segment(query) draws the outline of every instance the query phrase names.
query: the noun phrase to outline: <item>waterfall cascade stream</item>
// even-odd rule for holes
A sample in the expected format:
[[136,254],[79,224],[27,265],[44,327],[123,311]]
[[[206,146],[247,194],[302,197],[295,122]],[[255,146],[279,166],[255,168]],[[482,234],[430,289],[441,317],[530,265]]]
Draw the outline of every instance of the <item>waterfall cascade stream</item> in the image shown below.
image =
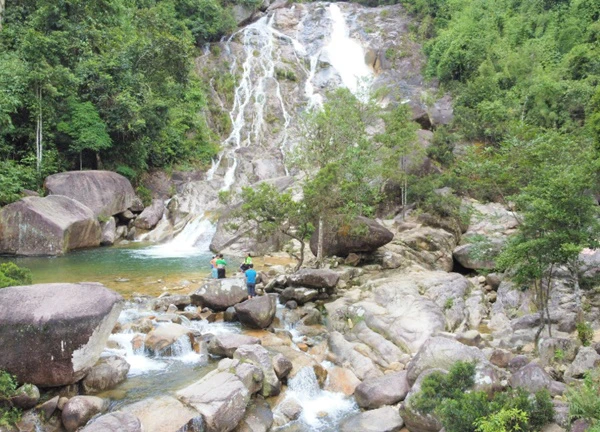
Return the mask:
[[[291,135],[296,118],[290,110],[318,109],[322,105],[324,89],[316,87],[314,83],[321,59],[325,58],[340,77],[339,85],[347,87],[358,97],[365,98],[374,72],[365,64],[364,48],[358,42],[350,37],[346,18],[337,4],[331,4],[326,7],[326,22],[329,27],[328,36],[322,40],[312,40],[303,33],[304,23],[311,15],[305,14],[292,35],[275,28],[275,14],[265,16],[235,33],[222,43],[224,53],[232,59],[229,68],[231,74],[238,77],[229,114],[232,130],[222,143],[222,150],[206,174],[205,183],[210,184],[211,189],[223,191],[238,190],[242,186],[249,184],[245,174],[241,170],[244,163],[239,154],[242,148],[264,151],[270,156],[278,159],[285,175],[290,175],[284,159],[291,148]],[[173,240],[162,246],[149,249],[146,253],[156,257],[183,254],[193,254],[200,249],[207,251],[216,228],[205,212],[201,210]],[[300,107],[293,107],[283,91],[283,83],[276,66],[292,62],[303,72],[303,98]],[[272,135],[273,109],[277,112],[280,123],[276,136]],[[204,203],[204,207],[219,206],[213,203]],[[283,55],[284,48],[290,46],[292,51],[286,49],[287,57]],[[235,44],[243,49],[234,49]]]
[[[144,399],[156,397],[171,393],[197,380],[215,368],[217,361],[212,359],[209,354],[195,352],[188,336],[179,337],[166,354],[147,352],[140,342],[146,335],[129,330],[110,335],[109,346],[102,355],[121,355],[130,365],[127,380],[115,389],[99,394],[98,396],[112,398],[111,410],[123,409]],[[326,432],[338,431],[338,424],[345,417],[359,410],[353,399],[342,394],[321,390],[313,367],[304,367],[289,381],[285,399],[295,400],[302,408],[302,415],[295,422],[296,430]],[[244,332],[239,323],[209,322],[205,320],[195,321],[183,319],[181,324],[197,335],[232,333]],[[128,324],[144,318],[152,320],[154,326],[166,325],[155,320],[160,317],[162,313],[152,313],[133,304],[129,304],[119,317],[119,323],[126,329]]]

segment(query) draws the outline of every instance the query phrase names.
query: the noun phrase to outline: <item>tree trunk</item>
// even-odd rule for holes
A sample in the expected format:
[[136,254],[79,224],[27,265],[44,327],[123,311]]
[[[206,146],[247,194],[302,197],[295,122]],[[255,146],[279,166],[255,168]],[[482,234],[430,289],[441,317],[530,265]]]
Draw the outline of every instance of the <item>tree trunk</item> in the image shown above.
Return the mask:
[[319,217],[318,226],[318,230],[319,234],[318,234],[317,257],[317,268],[320,268],[323,262],[323,250],[324,232],[323,225],[324,225],[322,216]]
[[584,313],[583,309],[582,300],[581,290],[579,282],[579,270],[577,262],[569,263],[568,268],[572,281],[577,314],[576,318],[576,322],[579,323],[584,321]]
[[79,168],[81,172],[82,170],[82,152],[80,149],[79,156]]
[[551,322],[549,312],[549,307],[550,293],[552,280],[553,270],[554,265],[551,265],[546,286],[545,299],[545,306],[549,336],[552,337],[551,328]]
[[299,259],[295,268],[295,271],[298,271],[301,267],[303,263],[305,254],[305,244],[303,240],[297,239],[300,243],[300,255]]
[[42,105],[42,91],[39,83],[36,90],[38,102],[38,112],[36,128],[36,166],[38,174],[39,174],[41,167],[43,156],[43,128]]
[[534,288],[538,297],[538,305],[540,312],[540,324],[538,330],[535,335],[535,345],[537,346],[540,336],[545,326],[545,313],[544,308],[545,310],[544,290],[542,281],[536,281],[534,284]]
[[0,0],[0,32],[2,29],[2,25],[3,17],[5,9],[5,0]]
[[402,172],[404,176],[404,184],[402,188],[402,219],[403,221],[406,216],[406,201],[407,203],[406,195],[408,192],[408,181],[406,173],[406,159],[403,155],[402,157]]

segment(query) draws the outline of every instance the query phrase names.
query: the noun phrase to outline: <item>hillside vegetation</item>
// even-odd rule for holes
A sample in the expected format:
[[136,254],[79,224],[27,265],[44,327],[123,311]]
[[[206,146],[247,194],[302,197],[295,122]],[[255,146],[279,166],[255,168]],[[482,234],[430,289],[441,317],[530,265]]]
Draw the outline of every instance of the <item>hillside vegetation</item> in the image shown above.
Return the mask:
[[206,163],[217,151],[217,140],[207,126],[203,112],[206,106],[202,83],[193,72],[193,59],[203,43],[217,39],[236,27],[230,5],[216,0],[102,0],[98,1],[68,0],[58,2],[43,0],[17,0],[8,3],[4,12],[0,37],[0,194],[0,205],[16,199],[21,188],[37,189],[44,175],[67,169],[104,167],[132,177],[150,167],[165,167],[181,161]]

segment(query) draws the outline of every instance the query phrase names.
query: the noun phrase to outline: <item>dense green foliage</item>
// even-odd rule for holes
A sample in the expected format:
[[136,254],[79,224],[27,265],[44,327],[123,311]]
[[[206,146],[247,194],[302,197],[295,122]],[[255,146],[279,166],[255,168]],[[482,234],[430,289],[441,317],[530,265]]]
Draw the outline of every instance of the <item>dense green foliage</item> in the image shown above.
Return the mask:
[[11,398],[14,394],[17,387],[16,379],[10,374],[4,370],[0,370],[0,427],[4,427],[9,428],[19,421],[21,416],[21,411],[12,406]]
[[[525,431],[537,432],[546,424],[552,420],[553,414],[553,408],[550,393],[544,390],[536,393],[533,399],[525,390],[517,389],[495,393],[491,399],[486,392],[471,390],[474,384],[475,364],[466,362],[458,362],[453,365],[448,373],[433,372],[424,379],[421,385],[421,390],[411,403],[413,408],[421,412],[435,414],[448,432],[468,432],[487,431],[501,432],[503,426],[508,432]],[[499,428],[493,430],[494,425]]]
[[600,375],[598,369],[588,373],[582,383],[575,383],[571,385],[567,391],[566,396],[569,406],[569,416],[571,420],[584,419],[591,422],[595,430],[600,430]]
[[[84,168],[106,167],[113,170],[122,165],[136,172],[151,167],[168,166],[179,161],[207,163],[217,150],[216,141],[206,124],[204,112],[206,105],[201,83],[193,72],[196,44],[216,39],[235,27],[230,5],[214,0],[105,0],[94,2],[71,0],[56,2],[44,0],[20,0],[6,4],[0,40],[0,161],[2,168],[0,187],[0,205],[15,200],[21,187],[36,189],[44,175],[65,169],[79,168],[80,162]],[[35,152],[41,137],[41,155]],[[41,157],[41,172],[35,169]]]
[[456,93],[456,124],[467,139],[497,143],[508,137],[524,126],[580,133],[588,118],[598,118],[598,105],[590,100],[598,91],[597,87],[600,76],[600,4],[593,0],[556,1],[552,0],[503,0],[491,2],[483,0],[418,0],[406,2],[425,19],[423,25],[430,25],[422,34],[435,36],[426,44],[425,50],[428,56],[427,75],[437,78]]
[[20,268],[15,264],[11,262],[0,264],[0,288],[11,286],[26,285],[32,283],[32,275],[30,270],[26,268]]

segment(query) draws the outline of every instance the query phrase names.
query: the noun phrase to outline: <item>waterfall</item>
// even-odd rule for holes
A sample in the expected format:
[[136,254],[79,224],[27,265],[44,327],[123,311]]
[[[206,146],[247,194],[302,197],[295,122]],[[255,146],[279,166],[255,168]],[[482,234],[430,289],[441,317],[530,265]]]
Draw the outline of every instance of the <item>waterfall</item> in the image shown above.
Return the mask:
[[330,4],[329,11],[333,22],[330,42],[324,49],[328,56],[331,65],[337,70],[341,77],[343,83],[356,97],[363,98],[368,96],[365,94],[373,74],[371,70],[366,64],[364,60],[364,51],[361,45],[353,39],[349,37],[349,30],[345,18],[337,4]]
[[341,393],[337,393],[321,390],[315,373],[312,367],[306,366],[297,373],[288,383],[288,391],[285,398],[291,398],[296,400],[302,408],[302,412],[300,421],[309,427],[312,431],[333,430],[332,426],[337,425],[340,419],[359,409],[353,399],[348,397]]
[[[372,70],[365,64],[363,47],[351,37],[345,17],[337,4],[329,4],[326,9],[331,27],[328,37],[317,37],[312,39],[300,30],[312,15],[306,14],[296,28],[294,37],[274,28],[275,13],[263,17],[238,31],[222,42],[224,51],[231,58],[230,73],[238,77],[237,86],[234,91],[232,107],[229,113],[231,128],[229,135],[221,142],[222,150],[206,174],[203,187],[215,191],[237,190],[248,183],[244,171],[248,165],[242,158],[240,148],[265,149],[267,154],[279,153],[286,175],[290,175],[284,159],[291,146],[290,132],[294,117],[286,106],[276,67],[291,63],[304,74],[302,109],[320,108],[324,99],[312,83],[320,67],[319,59],[323,54],[340,76],[343,85],[349,88],[358,98],[367,98],[366,90],[372,78]],[[148,255],[174,257],[192,254],[201,249],[207,251],[216,228],[206,217],[198,217],[168,244],[148,250]],[[187,192],[199,198],[189,211],[216,207],[214,194],[207,194],[201,187],[197,190],[191,187]],[[273,143],[269,120],[274,107],[280,122]],[[234,46],[234,41],[240,42],[241,48]],[[281,56],[284,51],[288,57]]]
[[158,258],[177,258],[200,254],[206,254],[209,250],[210,243],[216,231],[216,225],[211,222],[204,214],[196,217],[186,224],[183,230],[178,234],[169,242],[161,245],[157,245],[142,249],[133,250],[132,252],[135,256]]

